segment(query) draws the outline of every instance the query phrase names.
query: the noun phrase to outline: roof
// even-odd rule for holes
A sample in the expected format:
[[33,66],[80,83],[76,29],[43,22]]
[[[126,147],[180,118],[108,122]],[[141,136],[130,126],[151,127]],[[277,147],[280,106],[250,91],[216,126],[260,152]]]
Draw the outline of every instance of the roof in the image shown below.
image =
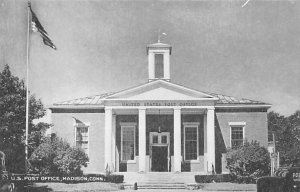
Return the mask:
[[146,50],[147,48],[147,55],[148,53],[150,48],[153,49],[170,49],[170,53],[171,55],[172,47],[171,45],[158,42],[156,43],[155,43],[147,45]]
[[54,106],[61,105],[102,105],[103,101],[102,99],[114,93],[115,92],[110,92],[112,93],[106,93],[98,95],[96,95],[80,98],[59,102],[53,104]]
[[[107,93],[96,95],[80,98],[66,101],[58,102],[53,104],[53,108],[58,107],[83,106],[103,106],[103,102],[105,98],[115,94],[120,93],[121,92],[109,92],[111,93]],[[251,99],[239,98],[231,96],[220,94],[205,92],[201,92],[213,96],[219,99],[216,102],[216,106],[246,106],[259,106],[270,107],[270,104],[264,102],[252,100]],[[133,88],[127,89],[125,91],[136,88],[141,86],[143,85],[140,85]]]
[[248,104],[252,104],[267,105],[271,105],[269,104],[264,102],[252,100],[243,98],[239,98],[231,96],[223,95],[222,94],[208,93],[218,98],[220,99],[217,102],[217,104],[245,104],[243,105]]
[[147,48],[151,47],[152,49],[152,47],[157,48],[170,48],[171,46],[171,45],[158,42],[156,43],[155,43],[147,45]]
[[[104,98],[115,93],[112,92],[110,93],[108,93],[97,95],[87,97],[79,98],[72,100],[65,101],[54,103],[53,105],[97,105],[102,105],[103,103],[103,98]],[[208,93],[220,99],[217,102],[217,104],[223,105],[224,104],[244,104],[242,105],[248,104],[253,105],[257,104],[262,105],[271,105],[269,104],[264,102],[247,99],[243,98],[239,98],[231,96],[221,95],[222,94]]]

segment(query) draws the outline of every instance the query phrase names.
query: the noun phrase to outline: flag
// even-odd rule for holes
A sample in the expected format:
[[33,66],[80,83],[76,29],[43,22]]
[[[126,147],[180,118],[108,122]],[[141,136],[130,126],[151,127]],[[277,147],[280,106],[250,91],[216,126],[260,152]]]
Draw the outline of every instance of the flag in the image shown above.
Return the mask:
[[32,31],[37,32],[39,32],[43,40],[44,44],[54,49],[54,50],[58,49],[56,47],[48,35],[48,34],[39,21],[36,15],[31,8],[30,3],[29,6],[31,14],[31,23]]

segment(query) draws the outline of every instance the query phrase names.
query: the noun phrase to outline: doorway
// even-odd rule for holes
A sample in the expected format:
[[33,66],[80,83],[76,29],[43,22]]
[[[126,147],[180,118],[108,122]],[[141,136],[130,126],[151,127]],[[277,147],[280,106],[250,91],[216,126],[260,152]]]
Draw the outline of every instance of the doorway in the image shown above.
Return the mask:
[[152,146],[152,160],[151,171],[154,172],[168,172],[168,146]]
[[170,170],[170,133],[168,132],[160,132],[162,133],[156,132],[150,132],[149,136],[150,142],[150,170],[153,172],[169,172]]

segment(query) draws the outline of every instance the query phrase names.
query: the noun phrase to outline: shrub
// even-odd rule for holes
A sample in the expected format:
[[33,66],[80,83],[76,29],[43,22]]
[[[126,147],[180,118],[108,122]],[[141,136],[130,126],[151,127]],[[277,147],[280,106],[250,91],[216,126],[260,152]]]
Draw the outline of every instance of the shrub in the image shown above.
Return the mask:
[[213,175],[195,175],[195,181],[198,183],[204,183],[221,182],[229,182],[233,179],[231,179],[231,175],[229,174],[215,174]]
[[81,166],[87,167],[88,158],[84,151],[76,147],[72,147],[65,141],[57,137],[48,138],[45,142],[38,146],[38,148],[34,151],[29,159],[30,167],[30,172],[32,173],[52,175],[60,176],[63,175],[82,175]]
[[104,178],[106,178],[106,182],[119,183],[123,183],[124,177],[123,175],[108,175]]
[[226,156],[227,162],[227,168],[229,169],[234,181],[241,183],[255,183],[258,178],[260,177],[269,175],[270,171],[270,157],[267,149],[259,145],[258,141],[253,141],[250,143],[245,141],[244,145],[236,149],[229,149]]
[[284,190],[284,185],[285,183],[284,178],[278,177],[262,177],[257,180],[257,192],[268,192],[270,191],[275,192],[279,192],[286,191],[288,190]]

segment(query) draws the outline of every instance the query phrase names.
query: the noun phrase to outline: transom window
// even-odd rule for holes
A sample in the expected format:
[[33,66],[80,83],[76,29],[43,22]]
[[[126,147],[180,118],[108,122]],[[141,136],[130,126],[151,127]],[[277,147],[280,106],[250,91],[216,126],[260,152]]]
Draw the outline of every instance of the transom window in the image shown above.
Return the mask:
[[189,123],[185,125],[184,126],[184,159],[187,160],[197,160],[198,154],[198,124],[196,123]]
[[75,125],[76,137],[76,146],[84,150],[86,154],[88,154],[89,144],[88,146],[89,142],[89,126],[85,124],[81,123]]
[[234,148],[238,148],[238,147],[243,145],[244,139],[244,126],[232,126],[231,129],[231,147]]
[[155,132],[151,132],[149,133],[150,145],[164,145],[164,146],[169,144],[170,143],[170,139],[169,136],[170,138],[169,132],[160,132],[162,133]]
[[153,135],[152,139],[152,143],[155,144],[159,143],[158,142],[158,135]]
[[164,55],[162,54],[155,54],[155,78],[163,78],[164,76],[164,63],[163,65]]
[[121,125],[121,160],[123,161],[134,160],[135,152],[135,125]]

